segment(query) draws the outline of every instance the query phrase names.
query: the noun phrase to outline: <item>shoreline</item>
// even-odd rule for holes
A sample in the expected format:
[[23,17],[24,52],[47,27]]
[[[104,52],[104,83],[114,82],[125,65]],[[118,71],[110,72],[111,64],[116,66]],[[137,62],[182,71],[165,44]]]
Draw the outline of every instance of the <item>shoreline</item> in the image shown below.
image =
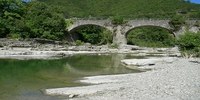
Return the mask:
[[[105,54],[130,54],[136,56],[169,56],[180,57],[181,55],[177,48],[178,47],[168,48],[148,48],[140,47],[125,45],[124,47],[120,48],[110,48],[107,46],[92,46],[92,49],[91,46],[71,46],[62,48],[55,50],[44,50],[49,48],[42,49],[38,49],[19,47],[14,47],[7,49],[0,47],[0,57],[1,59],[5,58],[18,59],[51,59],[55,58],[66,57],[78,54],[96,54],[100,55]],[[99,48],[101,49],[96,49]]]
[[131,45],[120,45],[116,47],[114,47],[111,45],[102,45],[100,46],[92,45],[89,43],[85,43],[84,45],[78,46],[73,46],[68,44],[61,41],[55,41],[43,39],[39,39],[21,40],[17,40],[2,38],[0,38],[0,58],[11,58],[18,59],[18,56],[20,60],[20,58],[35,59],[45,59],[55,57],[65,57],[77,54],[112,54],[116,53],[123,54],[132,54],[136,56],[156,55],[161,56],[181,56],[180,51],[179,53],[178,47],[164,48],[152,48],[142,47]]
[[121,99],[130,100],[158,100],[162,99],[167,100],[196,100],[200,99],[200,79],[199,75],[200,71],[200,63],[194,63],[196,62],[200,62],[200,59],[190,59],[178,58],[178,59],[171,63],[161,63],[161,62],[153,66],[155,68],[150,71],[135,74],[135,73],[130,74],[114,75],[108,75],[98,76],[86,77],[82,80],[79,81],[85,83],[93,84],[94,85],[87,86],[75,87],[71,87],[51,89],[46,89],[45,93],[48,95],[54,95],[52,96],[61,95],[72,97],[71,98],[70,100],[123,100]]

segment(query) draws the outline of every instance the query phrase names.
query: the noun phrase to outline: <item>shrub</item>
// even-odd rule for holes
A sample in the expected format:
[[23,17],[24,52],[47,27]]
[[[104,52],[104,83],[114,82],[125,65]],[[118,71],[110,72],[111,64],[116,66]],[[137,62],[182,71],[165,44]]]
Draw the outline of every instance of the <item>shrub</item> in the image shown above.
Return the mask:
[[75,43],[76,46],[79,46],[85,44],[80,40],[76,40]]
[[176,31],[180,30],[180,29],[185,23],[185,18],[183,16],[179,15],[175,15],[170,21],[169,23],[171,27],[172,27],[174,31]]
[[187,32],[183,35],[181,35],[177,42],[177,44],[179,47],[179,48],[182,52],[182,54],[187,55],[199,56],[198,57],[200,56],[200,32],[198,33]]
[[108,46],[112,47],[110,48],[115,48],[115,49],[119,47],[119,45],[115,43],[112,44]]
[[117,25],[125,24],[126,22],[123,17],[117,16],[113,17],[110,19],[112,20],[112,24]]
[[74,22],[74,20],[72,19],[65,19],[66,27],[67,27],[71,26]]

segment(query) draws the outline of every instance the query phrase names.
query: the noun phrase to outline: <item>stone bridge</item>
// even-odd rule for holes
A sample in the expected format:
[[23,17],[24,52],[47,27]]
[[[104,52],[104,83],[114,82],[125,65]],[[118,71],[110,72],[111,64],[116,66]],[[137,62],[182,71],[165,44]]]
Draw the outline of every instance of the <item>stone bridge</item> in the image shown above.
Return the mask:
[[[127,21],[127,23],[120,25],[113,25],[111,20],[107,19],[108,20],[88,20],[76,19],[71,26],[66,29],[70,32],[74,30],[75,30],[81,26],[88,25],[94,25],[98,26],[103,27],[109,30],[113,33],[113,43],[120,44],[126,44],[127,42],[126,38],[126,34],[131,30],[138,27],[149,26],[154,26],[163,28],[168,30],[176,37],[177,37],[182,33],[184,33],[184,28],[176,32],[173,32],[172,29],[169,24],[169,20],[131,20]],[[188,23],[192,24],[196,22],[194,21],[187,21],[187,23]]]

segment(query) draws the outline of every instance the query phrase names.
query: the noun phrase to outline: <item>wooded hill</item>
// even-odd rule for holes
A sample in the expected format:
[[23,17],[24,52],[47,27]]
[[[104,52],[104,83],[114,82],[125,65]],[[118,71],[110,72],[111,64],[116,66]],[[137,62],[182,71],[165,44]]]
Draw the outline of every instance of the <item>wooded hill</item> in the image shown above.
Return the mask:
[[39,0],[47,3],[51,5],[61,6],[62,12],[63,10],[66,16],[75,17],[99,17],[101,18],[113,16],[120,16],[126,18],[169,18],[178,13],[179,14],[183,14],[187,17],[198,18],[200,17],[200,11],[197,11],[200,9],[200,5],[187,2],[184,0]]

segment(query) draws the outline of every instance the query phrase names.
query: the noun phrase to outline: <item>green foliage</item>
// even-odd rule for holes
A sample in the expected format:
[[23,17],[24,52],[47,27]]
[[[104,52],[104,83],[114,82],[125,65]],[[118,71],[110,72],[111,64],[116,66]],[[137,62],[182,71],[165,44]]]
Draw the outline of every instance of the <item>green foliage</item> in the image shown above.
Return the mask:
[[179,47],[182,52],[187,54],[189,55],[198,56],[199,58],[200,54],[200,32],[198,33],[187,32],[183,35],[181,35],[177,42],[177,43]]
[[67,27],[71,26],[74,22],[74,20],[72,19],[65,19],[65,22],[67,26],[65,27]]
[[85,43],[80,40],[76,40],[75,42],[76,46],[79,46],[84,44]]
[[99,26],[89,25],[85,26],[84,26],[76,30],[74,34],[75,34],[75,33],[80,35],[80,40],[84,42],[88,42],[88,43],[101,45],[102,44],[112,43],[112,33],[109,31],[108,31],[105,29]]
[[27,29],[28,27],[29,32],[27,33],[30,33],[25,35],[29,35],[26,37],[35,38],[43,38],[57,40],[61,39],[63,37],[66,26],[65,24],[66,24],[63,16],[59,11],[55,10],[54,11],[55,7],[49,6],[48,7],[45,3],[35,2],[31,2],[28,6],[28,11],[25,18],[25,22]]
[[63,37],[66,26],[65,19],[61,11],[59,11],[59,7],[49,6],[47,4],[35,1],[28,3],[23,3],[22,0],[1,0],[0,3],[0,8],[2,12],[0,12],[0,37],[3,38],[7,37],[12,38],[43,38],[57,40],[62,39]]
[[136,45],[140,46],[151,47],[167,47],[174,46],[175,44],[175,40],[173,35],[168,32],[170,31],[161,28],[149,27],[142,27],[134,29],[128,33],[127,34],[127,38],[128,44]]
[[22,18],[25,12],[25,7],[21,1],[19,0],[1,0],[0,3],[0,38],[7,37],[9,33],[10,34],[11,34],[19,32],[19,31],[18,27],[15,26],[18,26],[18,22],[23,19],[24,18]]
[[170,18],[175,15],[178,11],[182,10],[183,11],[187,11],[185,16],[191,16],[193,15],[193,11],[198,11],[200,8],[200,6],[198,5],[193,4],[189,3],[183,1],[185,0],[39,0],[47,3],[51,5],[59,5],[63,7],[63,12],[71,17],[100,17],[100,18],[104,17],[108,18],[114,16],[120,16],[124,18]]
[[171,19],[169,23],[173,29],[175,31],[181,30],[180,29],[185,23],[185,18],[184,17],[180,15],[177,15],[175,16]]
[[112,24],[117,25],[125,24],[126,22],[123,17],[117,16],[111,18],[112,20]]
[[105,29],[104,28],[100,34],[101,38],[101,40],[100,44],[103,44],[112,43],[113,39],[113,36],[111,32]]
[[120,46],[118,44],[114,43],[109,46],[112,48],[118,48]]

